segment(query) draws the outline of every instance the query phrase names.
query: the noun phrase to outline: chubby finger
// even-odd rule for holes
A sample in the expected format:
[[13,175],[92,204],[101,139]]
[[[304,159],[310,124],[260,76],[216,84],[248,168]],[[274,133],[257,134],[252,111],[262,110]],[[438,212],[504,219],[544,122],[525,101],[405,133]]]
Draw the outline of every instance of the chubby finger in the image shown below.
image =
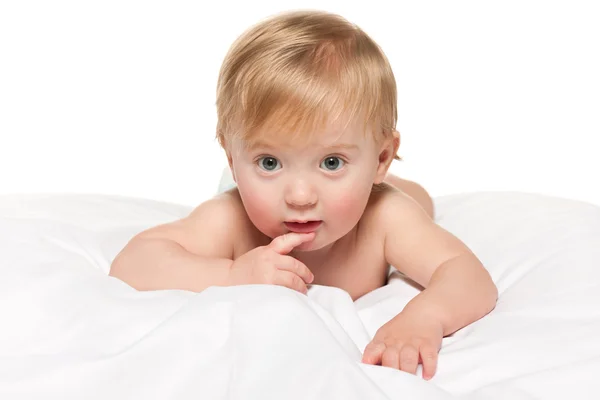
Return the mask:
[[437,368],[438,354],[438,350],[434,346],[428,345],[423,345],[420,349],[420,356],[423,368],[423,378],[427,380],[431,379],[435,374]]
[[290,256],[282,255],[279,259],[276,264],[277,268],[281,270],[285,270],[294,273],[300,277],[305,283],[310,284],[314,279],[314,275],[306,265],[300,261]]
[[305,282],[295,273],[283,270],[279,270],[276,275],[274,284],[284,286],[293,290],[295,290],[301,293],[306,294],[308,290]]
[[377,341],[371,341],[365,348],[362,359],[362,362],[366,364],[377,365],[381,363],[382,355],[386,348],[385,343]]
[[387,367],[396,369],[400,369],[401,362],[400,359],[400,353],[398,348],[392,346],[388,346],[383,353],[382,357],[382,361],[381,365]]
[[274,238],[268,246],[276,252],[280,254],[286,254],[290,252],[296,247],[304,243],[314,239],[314,232],[306,233],[289,232],[283,235]]
[[400,368],[401,370],[412,374],[416,374],[416,372],[419,360],[419,352],[417,348],[409,344],[405,344],[401,349],[399,354],[400,362]]

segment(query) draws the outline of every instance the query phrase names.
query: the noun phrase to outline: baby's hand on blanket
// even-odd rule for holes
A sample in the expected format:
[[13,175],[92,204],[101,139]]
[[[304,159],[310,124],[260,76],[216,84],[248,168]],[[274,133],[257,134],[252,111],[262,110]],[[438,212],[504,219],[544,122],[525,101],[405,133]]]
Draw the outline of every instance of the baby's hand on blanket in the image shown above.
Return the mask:
[[367,364],[380,365],[397,369],[410,373],[415,374],[419,363],[423,364],[423,378],[428,380],[432,378],[435,373],[437,365],[438,353],[441,346],[443,335],[443,328],[442,324],[423,315],[410,314],[401,312],[377,331],[373,339],[365,349],[362,361]]
[[229,280],[230,285],[259,284],[267,284],[280,285],[307,294],[307,285],[313,281],[314,277],[312,273],[305,264],[286,254],[298,246],[313,239],[314,233],[303,234],[291,232],[273,239],[269,245],[256,248],[236,259],[231,266]]

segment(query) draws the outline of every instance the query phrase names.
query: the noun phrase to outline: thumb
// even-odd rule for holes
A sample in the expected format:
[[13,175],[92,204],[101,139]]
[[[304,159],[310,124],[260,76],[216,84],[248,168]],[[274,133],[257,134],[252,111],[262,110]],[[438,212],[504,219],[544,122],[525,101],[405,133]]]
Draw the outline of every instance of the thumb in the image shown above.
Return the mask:
[[270,242],[269,247],[276,252],[283,255],[288,253],[298,246],[313,239],[314,237],[314,233],[302,233],[290,232],[283,235],[277,237]]

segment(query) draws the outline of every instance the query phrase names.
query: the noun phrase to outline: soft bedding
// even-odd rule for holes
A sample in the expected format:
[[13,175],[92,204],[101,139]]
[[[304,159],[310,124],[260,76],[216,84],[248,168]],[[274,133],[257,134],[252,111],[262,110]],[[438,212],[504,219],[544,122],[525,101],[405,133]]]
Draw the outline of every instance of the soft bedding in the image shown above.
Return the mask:
[[460,194],[435,198],[438,222],[465,241],[481,258],[499,287],[500,299],[494,312],[443,340],[437,375],[431,381],[386,368],[360,364],[361,351],[378,328],[401,309],[419,290],[392,272],[389,284],[353,303],[345,291],[314,285],[307,297],[286,288],[262,285],[207,289],[202,293],[171,291],[139,292],[107,274],[112,259],[133,235],[145,228],[184,216],[191,208],[141,199],[95,195],[17,195],[0,197],[0,399],[307,399],[527,399],[600,398],[600,207],[580,202],[525,193],[491,192]]

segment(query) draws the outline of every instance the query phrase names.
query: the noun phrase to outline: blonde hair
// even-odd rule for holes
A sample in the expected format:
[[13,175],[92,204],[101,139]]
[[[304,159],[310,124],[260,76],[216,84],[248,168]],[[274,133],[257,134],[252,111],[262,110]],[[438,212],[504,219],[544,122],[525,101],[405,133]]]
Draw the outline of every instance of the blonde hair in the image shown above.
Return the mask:
[[338,15],[320,11],[292,11],[272,16],[248,29],[231,45],[220,70],[217,88],[217,139],[224,149],[231,138],[237,137],[250,142],[269,132],[288,135],[287,140],[298,134],[309,135],[334,123],[362,122],[364,130],[371,129],[377,141],[386,137],[396,129],[397,115],[396,82],[389,62],[380,47],[360,28]]

